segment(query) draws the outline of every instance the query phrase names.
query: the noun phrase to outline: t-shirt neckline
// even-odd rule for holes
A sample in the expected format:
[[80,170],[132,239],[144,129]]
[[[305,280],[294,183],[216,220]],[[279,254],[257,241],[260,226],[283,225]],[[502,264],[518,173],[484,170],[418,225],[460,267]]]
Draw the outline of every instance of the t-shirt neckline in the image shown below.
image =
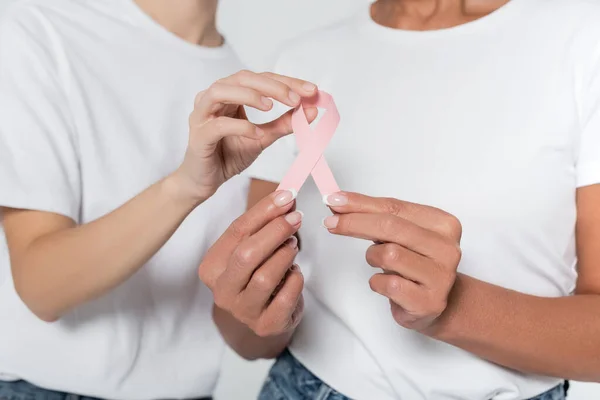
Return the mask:
[[520,5],[524,0],[510,0],[510,1],[491,13],[475,20],[451,27],[424,31],[392,28],[381,25],[374,21],[371,16],[371,9],[372,3],[368,4],[359,14],[359,26],[363,31],[383,39],[395,40],[412,39],[425,39],[449,37],[456,35],[467,34],[488,27],[493,27],[516,12]]
[[207,58],[221,58],[231,55],[231,48],[225,39],[221,46],[215,47],[210,47],[193,44],[177,36],[158,23],[149,15],[136,4],[134,0],[125,0],[124,2],[134,19],[143,26],[156,37],[174,48],[193,56]]

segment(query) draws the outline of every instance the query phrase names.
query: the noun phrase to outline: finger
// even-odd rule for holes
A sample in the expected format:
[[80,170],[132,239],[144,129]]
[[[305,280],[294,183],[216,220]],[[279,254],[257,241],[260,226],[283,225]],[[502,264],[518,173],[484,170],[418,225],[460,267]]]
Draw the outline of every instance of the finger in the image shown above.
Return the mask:
[[369,265],[376,268],[380,268],[388,272],[398,274],[404,278],[426,286],[431,286],[435,278],[436,269],[440,269],[436,265],[426,258],[401,246],[394,243],[387,243],[385,244],[373,245],[369,247],[366,253],[366,259]]
[[352,213],[335,215],[326,218],[323,223],[330,232],[334,234],[358,238],[385,243],[389,242],[398,244],[410,250],[439,262],[443,260],[450,261],[449,256],[460,250],[455,242],[405,219],[393,215],[383,214]]
[[[227,268],[219,279],[227,283],[223,289],[230,295],[236,295],[242,291],[247,285],[253,274],[257,268],[273,255],[273,253],[297,231],[301,225],[302,215],[299,211],[295,211],[291,213],[280,217],[268,223],[264,228],[241,243],[231,256],[230,262]],[[297,249],[292,250],[296,253]]]
[[263,72],[262,75],[272,79],[283,83],[289,87],[295,92],[299,94],[303,97],[310,97],[316,94],[318,89],[317,85],[311,82],[304,80],[284,75],[277,74],[270,72]]
[[[263,149],[268,147],[277,140],[293,132],[291,120],[294,110],[290,110],[275,120],[258,126],[264,132],[264,136],[261,140],[261,142]],[[305,108],[304,111],[306,117],[309,123],[312,123],[318,115],[318,108]]]
[[317,88],[314,84],[301,80],[272,73],[256,73],[243,70],[219,81],[231,85],[239,85],[257,90],[259,92],[265,96],[272,98],[282,103],[291,107],[295,107],[299,105],[302,97],[308,97],[315,94]]
[[201,123],[214,114],[224,105],[228,104],[243,105],[255,108],[264,111],[269,111],[273,106],[272,100],[268,98],[255,89],[241,86],[237,86],[216,82],[211,85],[207,90],[198,95],[193,116],[195,120]]
[[236,219],[219,238],[207,252],[200,265],[199,270],[200,279],[207,284],[211,288],[215,285],[218,278],[226,269],[228,263],[222,260],[229,257],[242,241],[262,228],[275,219],[289,212],[295,205],[294,200],[297,194],[288,190],[282,191],[277,191],[265,197],[244,214]]
[[268,327],[267,330],[282,332],[292,329],[298,324],[302,310],[302,292],[304,285],[304,278],[298,267],[294,265],[285,282],[262,315],[259,320],[262,327]]
[[324,200],[326,204],[330,206],[333,211],[337,213],[378,213],[394,215],[410,221],[424,228],[432,230],[444,236],[459,240],[462,233],[462,228],[459,220],[451,214],[437,208],[390,198],[372,197],[356,193],[346,192],[342,192],[328,195]]
[[192,128],[192,134],[196,134],[207,146],[209,149],[211,145],[216,145],[219,141],[225,137],[234,136],[240,136],[259,141],[264,136],[264,132],[248,121],[246,120],[224,117],[222,116],[217,118],[213,119],[197,129]]
[[418,313],[423,302],[423,299],[427,297],[426,289],[412,281],[394,274],[375,274],[370,278],[369,283],[371,290],[385,297],[409,313]]
[[239,297],[240,301],[240,308],[253,318],[258,318],[263,311],[268,305],[273,295],[279,290],[284,283],[283,281],[292,267],[296,256],[298,252],[297,239],[293,236],[273,254],[262,266],[255,270],[248,284]]

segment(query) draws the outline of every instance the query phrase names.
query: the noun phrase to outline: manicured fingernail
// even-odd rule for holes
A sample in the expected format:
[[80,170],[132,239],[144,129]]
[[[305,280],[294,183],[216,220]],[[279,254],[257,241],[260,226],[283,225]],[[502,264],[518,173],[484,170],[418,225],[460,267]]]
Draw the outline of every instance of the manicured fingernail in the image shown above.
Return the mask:
[[335,229],[337,226],[339,222],[339,216],[334,215],[334,216],[327,217],[323,219],[323,226],[328,229]]
[[309,82],[305,82],[302,86],[303,89],[310,92],[314,91],[316,89],[316,85],[313,84]]
[[257,136],[261,138],[264,137],[265,133],[262,129],[257,127],[255,131]]
[[297,236],[291,236],[286,242],[286,244],[294,249],[296,249],[298,244],[298,239],[295,237]]
[[295,211],[285,216],[285,220],[291,225],[294,226],[298,225],[302,221],[303,215],[304,214],[300,211]]
[[276,195],[276,196],[273,201],[275,205],[279,207],[283,207],[287,205],[295,199],[297,195],[297,192],[293,189],[289,189],[291,190],[285,190]]
[[343,206],[347,204],[348,204],[348,200],[347,196],[341,193],[334,193],[332,194],[323,196],[323,201],[326,205],[331,206]]
[[300,95],[292,91],[290,91],[289,96],[290,101],[295,104],[299,103],[301,99]]
[[273,103],[272,100],[268,98],[263,96],[262,98],[261,96],[261,101],[265,106],[270,107],[274,104]]

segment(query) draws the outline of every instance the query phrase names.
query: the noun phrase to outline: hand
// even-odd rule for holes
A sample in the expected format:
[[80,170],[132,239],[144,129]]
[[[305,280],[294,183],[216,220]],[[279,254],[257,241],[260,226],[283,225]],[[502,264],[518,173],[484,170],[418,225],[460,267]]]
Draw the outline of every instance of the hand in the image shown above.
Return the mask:
[[[189,142],[184,161],[175,174],[190,194],[202,201],[211,196],[227,180],[240,173],[253,163],[262,151],[278,139],[291,133],[291,116],[292,110],[272,122],[256,126],[249,122],[243,106],[248,106],[263,111],[272,110],[274,99],[290,107],[298,107],[302,97],[310,97],[316,93],[317,87],[313,84],[297,79],[270,73],[259,74],[247,71],[242,71],[216,82],[197,96],[194,110],[189,118],[190,126]],[[313,107],[305,112],[310,121],[316,118],[318,111]]]
[[304,282],[303,276],[294,260],[298,252],[297,241],[294,235],[300,227],[303,214],[293,210],[295,205],[293,194],[289,191],[281,191],[268,196],[235,221],[210,249],[200,265],[199,272],[200,279],[212,290],[216,306],[228,312],[236,319],[246,325],[256,334],[261,337],[274,336],[294,330],[301,318],[303,311],[303,300],[302,293]]
[[336,215],[326,218],[324,222],[330,233],[375,241],[366,254],[367,261],[371,266],[382,269],[383,273],[375,274],[369,281],[372,290],[390,299],[392,314],[396,322],[406,328],[423,331],[431,327],[447,307],[447,300],[456,278],[461,252],[459,245],[462,232],[461,224],[457,218],[441,210],[435,208],[388,198],[375,198],[353,193],[339,193],[328,196],[327,202]]

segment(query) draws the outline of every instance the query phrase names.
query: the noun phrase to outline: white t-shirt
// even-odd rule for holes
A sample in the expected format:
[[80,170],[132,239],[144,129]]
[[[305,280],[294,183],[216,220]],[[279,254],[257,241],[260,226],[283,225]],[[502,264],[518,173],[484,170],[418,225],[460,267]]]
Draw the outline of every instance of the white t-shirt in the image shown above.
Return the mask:
[[[229,47],[204,48],[184,42],[152,21],[130,0],[23,0],[8,10],[0,29],[0,205],[59,213],[83,224],[107,214],[171,172],[181,163],[188,140],[188,117],[193,108],[195,95],[218,79],[240,70],[240,63]],[[224,185],[217,194],[195,210],[156,255],[128,281],[106,295],[74,310],[56,323],[45,323],[33,316],[15,293],[4,236],[0,239],[0,370],[2,380],[22,378],[42,387],[103,398],[124,399],[190,398],[211,395],[218,374],[224,345],[211,319],[212,295],[198,279],[197,268],[206,249],[245,208],[248,178],[239,178]]]
[[[276,71],[315,82],[333,95],[343,119],[325,155],[342,189],[377,196],[386,196],[438,207],[456,215],[463,225],[461,272],[496,285],[539,296],[553,297],[570,295],[576,282],[575,222],[576,218],[575,189],[600,182],[600,2],[589,0],[514,0],[485,18],[450,29],[420,32],[389,29],[373,22],[366,8],[359,16],[314,33],[291,44],[278,59]],[[321,225],[321,218],[330,215],[311,179],[299,194],[298,208],[306,213],[301,232],[304,246],[298,263],[307,273],[306,314],[291,345],[292,353],[319,377],[339,391],[357,400],[424,399],[512,400],[530,398],[560,383],[559,379],[527,375],[506,369],[452,346],[398,326],[391,316],[387,299],[371,291],[367,282],[375,271],[364,261],[369,242],[331,235]],[[252,167],[252,175],[263,180],[280,181],[296,154],[282,141]]]

